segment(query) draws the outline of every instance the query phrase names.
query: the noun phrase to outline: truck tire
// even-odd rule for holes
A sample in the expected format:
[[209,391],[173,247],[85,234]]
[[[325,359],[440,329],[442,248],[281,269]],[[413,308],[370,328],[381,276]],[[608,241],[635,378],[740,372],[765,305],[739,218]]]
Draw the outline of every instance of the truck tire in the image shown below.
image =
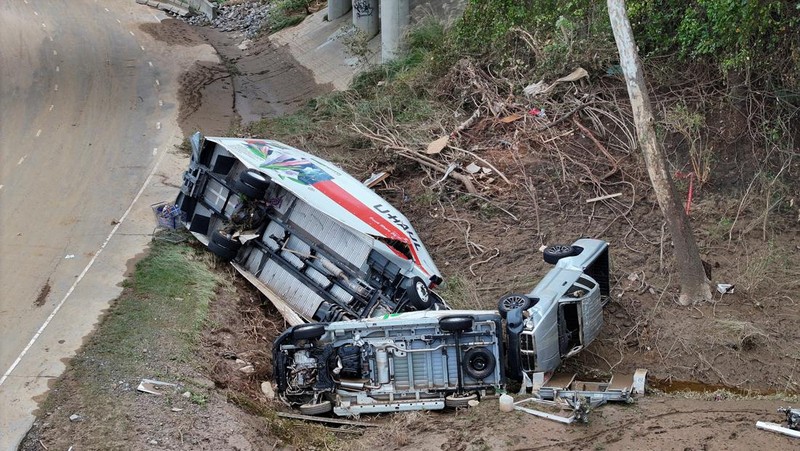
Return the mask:
[[480,380],[484,379],[493,373],[496,365],[496,358],[488,348],[481,347],[479,348],[473,348],[466,352],[462,360],[462,365],[467,375],[475,379]]
[[332,409],[332,405],[331,401],[327,400],[316,404],[310,403],[300,405],[299,408],[302,414],[307,415],[319,415],[330,412]]
[[241,194],[249,198],[259,200],[263,199],[266,193],[265,189],[256,188],[240,180],[235,180],[232,185],[232,189],[236,192]]
[[238,253],[238,249],[233,250],[223,247],[219,244],[211,240],[208,244],[208,250],[213,254],[223,261],[228,262],[234,259]]
[[449,316],[439,320],[439,326],[441,330],[448,332],[466,332],[471,330],[475,319],[471,316],[463,315],[457,316]]
[[319,339],[325,332],[325,324],[319,323],[313,323],[311,324],[305,324],[296,326],[292,331],[292,337],[295,341],[300,340]]
[[262,191],[265,191],[269,187],[270,181],[268,177],[260,172],[254,169],[248,169],[240,174],[240,181],[245,184]]
[[234,251],[238,251],[242,247],[242,243],[238,240],[229,238],[219,230],[211,233],[211,242],[215,243],[221,247]]
[[469,402],[473,400],[477,400],[477,394],[461,395],[453,394],[445,397],[445,406],[451,408],[469,407]]
[[406,288],[406,294],[409,302],[416,310],[427,310],[431,308],[433,304],[433,299],[427,286],[424,280],[418,277],[414,277],[411,281],[410,285]]

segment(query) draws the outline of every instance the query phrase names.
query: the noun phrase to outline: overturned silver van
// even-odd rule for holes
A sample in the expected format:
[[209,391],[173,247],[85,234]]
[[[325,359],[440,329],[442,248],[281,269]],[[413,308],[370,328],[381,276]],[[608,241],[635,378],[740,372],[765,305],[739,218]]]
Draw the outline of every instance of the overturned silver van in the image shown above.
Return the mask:
[[595,340],[603,324],[602,308],[609,297],[609,267],[608,244],[602,240],[580,239],[569,245],[556,245],[545,248],[544,259],[555,265],[530,293],[508,295],[500,299],[497,311],[470,311],[448,310],[409,312],[351,321],[299,325],[286,330],[273,345],[273,373],[280,399],[308,414],[319,414],[331,411],[338,415],[411,410],[432,410],[464,406],[504,387],[510,380],[521,381],[526,387],[556,369],[564,359],[577,353]]
[[447,308],[442,299],[430,289],[442,283],[441,275],[416,232],[404,215],[371,190],[332,163],[277,141],[258,139],[204,137],[198,132],[191,138],[192,156],[176,201],[182,223],[213,253],[234,266],[273,301],[293,325],[308,321],[334,321],[372,317],[399,312]]
[[527,381],[536,373],[552,372],[561,364],[562,360],[579,352],[596,339],[603,324],[603,308],[610,298],[610,264],[607,241],[593,239],[579,239],[571,245],[555,245],[546,248],[543,253],[545,261],[555,265],[528,294],[512,294],[499,299],[498,310],[506,320],[508,340],[507,356],[508,378]]

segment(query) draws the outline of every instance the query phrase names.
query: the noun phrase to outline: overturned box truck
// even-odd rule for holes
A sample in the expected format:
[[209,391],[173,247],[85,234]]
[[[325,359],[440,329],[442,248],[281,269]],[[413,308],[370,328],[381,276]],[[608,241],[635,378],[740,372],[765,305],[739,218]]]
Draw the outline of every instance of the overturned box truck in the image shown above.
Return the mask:
[[571,244],[546,247],[543,260],[555,265],[529,293],[501,297],[496,311],[452,310],[433,289],[443,280],[409,221],[386,201],[331,163],[276,141],[227,138],[204,138],[199,133],[192,137],[192,158],[176,203],[185,226],[217,256],[231,263],[279,306],[286,305],[298,319],[273,345],[273,370],[279,398],[309,415],[333,411],[339,415],[459,407],[504,387],[510,379],[527,383],[538,373],[553,372],[564,359],[580,351],[596,338],[603,323],[602,308],[610,297],[608,244],[602,240],[580,239]]
[[326,322],[369,317],[405,311],[447,308],[441,298],[429,289],[442,282],[440,274],[416,232],[405,217],[386,201],[338,167],[324,160],[284,144],[272,140],[203,137],[198,133],[191,138],[192,154],[176,203],[187,228],[216,255],[225,261],[233,261],[236,267],[271,297],[280,297],[302,320]]

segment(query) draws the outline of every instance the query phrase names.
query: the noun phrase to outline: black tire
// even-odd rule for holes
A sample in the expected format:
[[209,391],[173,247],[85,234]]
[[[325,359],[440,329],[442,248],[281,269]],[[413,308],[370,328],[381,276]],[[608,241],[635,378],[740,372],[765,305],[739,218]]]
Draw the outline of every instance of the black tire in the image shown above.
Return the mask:
[[466,332],[472,329],[474,321],[474,317],[465,315],[463,316],[451,316],[440,319],[439,324],[440,329],[447,332]]
[[240,181],[245,184],[258,190],[265,191],[269,187],[270,181],[268,177],[260,172],[254,169],[248,169],[240,174]]
[[238,251],[242,247],[242,243],[236,239],[232,239],[227,237],[221,230],[217,230],[211,234],[211,242],[213,242],[220,246],[220,247],[234,251]]
[[414,277],[409,285],[406,289],[406,295],[409,303],[417,310],[427,310],[431,308],[433,304],[433,298],[431,295],[427,285],[424,280],[418,277]]
[[532,303],[530,298],[521,294],[510,294],[501,298],[498,302],[498,310],[502,318],[505,319],[509,311],[519,308],[525,310],[531,307]]
[[458,395],[454,394],[446,397],[445,400],[445,406],[450,408],[454,408],[469,407],[469,402],[473,400],[477,400],[477,394],[462,395]]
[[311,324],[305,324],[296,326],[292,331],[292,337],[295,341],[300,340],[319,339],[325,332],[325,324],[317,323]]
[[234,250],[223,247],[219,244],[211,240],[208,244],[208,250],[222,260],[228,262],[234,259],[238,253],[238,249]]
[[462,365],[467,375],[475,379],[480,380],[484,379],[493,373],[496,366],[496,358],[488,348],[482,347],[480,348],[473,348],[466,352],[462,359]]
[[573,246],[561,244],[557,244],[546,247],[543,253],[543,257],[545,262],[551,264],[555,264],[563,258],[568,257],[575,255],[575,249]]
[[308,403],[300,405],[299,408],[302,414],[307,415],[319,415],[327,413],[332,410],[332,405],[331,401],[327,400],[316,404]]
[[241,194],[249,198],[258,200],[263,199],[266,193],[265,189],[257,188],[245,183],[237,180],[233,182],[232,187],[233,191]]

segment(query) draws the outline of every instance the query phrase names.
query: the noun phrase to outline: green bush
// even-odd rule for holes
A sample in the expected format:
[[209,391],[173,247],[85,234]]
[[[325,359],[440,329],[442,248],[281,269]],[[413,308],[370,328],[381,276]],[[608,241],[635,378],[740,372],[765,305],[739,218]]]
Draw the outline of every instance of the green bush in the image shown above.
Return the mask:
[[628,2],[630,18],[638,44],[645,54],[663,54],[676,51],[682,59],[697,59],[711,63],[723,71],[763,72],[759,76],[771,73],[777,75],[781,85],[798,87],[798,74],[800,59],[800,2],[781,0],[699,0],[691,2],[676,0],[637,0]]

